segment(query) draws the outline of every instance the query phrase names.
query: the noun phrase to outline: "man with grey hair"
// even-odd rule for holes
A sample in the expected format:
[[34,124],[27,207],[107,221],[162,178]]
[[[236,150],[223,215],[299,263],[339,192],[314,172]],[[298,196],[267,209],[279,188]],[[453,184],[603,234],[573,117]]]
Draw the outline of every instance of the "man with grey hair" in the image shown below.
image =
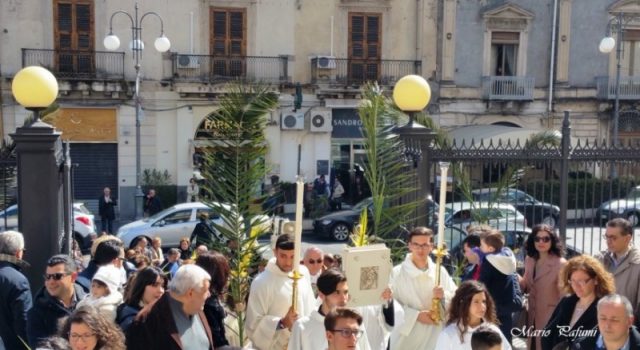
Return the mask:
[[324,266],[323,262],[324,254],[322,250],[318,247],[312,246],[305,251],[303,260],[303,264],[309,271],[312,285],[315,285],[319,276],[321,275],[324,270]]
[[578,340],[571,348],[575,350],[580,349],[615,349],[628,350],[640,348],[640,334],[633,325],[634,321],[634,313],[632,305],[629,300],[625,296],[618,294],[610,294],[598,300],[597,309],[598,327],[596,336],[587,336]]
[[210,287],[211,277],[205,270],[198,266],[189,264],[180,267],[173,278],[169,283],[167,292],[153,305],[143,308],[132,325],[127,332],[127,349],[165,349],[169,350],[188,349],[200,350],[209,349],[213,350],[212,334],[203,310],[205,301],[210,295]]
[[635,323],[636,327],[640,327],[640,284],[640,249],[636,248],[633,243],[633,227],[628,220],[621,218],[615,218],[608,222],[604,236],[607,246],[607,250],[602,252],[596,256],[613,276],[615,281],[616,292],[627,297],[634,309]]
[[30,285],[27,279],[20,271],[21,267],[25,267],[26,263],[22,259],[25,251],[23,235],[19,232],[15,231],[6,231],[0,234],[0,349],[3,342],[6,349],[26,349],[25,344],[27,340],[26,323],[27,325],[27,312],[32,306],[32,301]]

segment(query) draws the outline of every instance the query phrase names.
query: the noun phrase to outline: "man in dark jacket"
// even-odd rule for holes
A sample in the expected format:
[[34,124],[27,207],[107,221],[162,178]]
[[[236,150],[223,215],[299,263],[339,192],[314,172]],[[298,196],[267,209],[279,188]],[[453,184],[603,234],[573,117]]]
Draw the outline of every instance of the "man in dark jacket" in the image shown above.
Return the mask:
[[197,246],[201,245],[210,246],[214,242],[217,237],[216,233],[209,221],[209,214],[205,212],[199,213],[199,218],[200,222],[196,225],[190,237],[190,242],[192,246]]
[[640,334],[634,326],[634,310],[629,300],[625,296],[618,294],[610,294],[598,300],[597,309],[598,326],[596,336],[586,336],[578,340],[572,344],[571,349],[577,350],[588,349],[640,349]]
[[32,300],[30,286],[26,277],[20,272],[20,268],[27,264],[22,260],[24,252],[24,239],[21,233],[14,231],[7,231],[0,234],[0,340],[3,342],[6,349],[26,349],[27,335],[26,329],[27,319],[27,312],[32,306]]
[[101,220],[101,232],[105,232],[109,234],[113,234],[113,220],[115,220],[115,210],[114,208],[117,204],[116,200],[111,196],[111,191],[109,187],[105,187],[103,190],[103,195],[98,199],[99,207],[99,213]]
[[33,306],[28,314],[27,332],[30,348],[35,348],[40,341],[57,333],[58,321],[63,318],[71,314],[79,301],[83,299],[86,295],[82,287],[74,283],[77,276],[77,272],[76,265],[73,259],[64,254],[52,256],[48,261],[45,276],[45,286],[36,294]]
[[210,296],[210,285],[211,277],[205,270],[196,265],[184,265],[178,269],[174,278],[169,282],[168,290],[152,307],[141,310],[136,320],[129,328],[126,335],[127,349],[135,349],[175,350],[182,349],[213,349],[212,334],[203,310],[206,299]]
[[150,189],[145,199],[144,206],[144,212],[146,216],[152,216],[159,212],[163,209],[163,205],[161,200],[156,194],[155,189]]
[[122,242],[114,237],[98,244],[96,248],[95,253],[88,266],[80,273],[75,281],[76,284],[80,285],[85,292],[89,293],[92,279],[99,267],[110,264],[112,264],[118,268],[122,267],[122,260],[124,260],[124,251]]

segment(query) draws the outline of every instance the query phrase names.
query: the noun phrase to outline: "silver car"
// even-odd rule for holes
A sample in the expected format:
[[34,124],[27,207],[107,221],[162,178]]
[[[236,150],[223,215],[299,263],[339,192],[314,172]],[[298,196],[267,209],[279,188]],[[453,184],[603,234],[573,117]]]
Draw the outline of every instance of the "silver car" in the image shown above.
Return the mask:
[[499,203],[477,202],[472,203],[468,202],[455,202],[446,204],[445,209],[446,215],[445,226],[450,227],[455,227],[465,231],[468,225],[481,223],[485,223],[494,228],[504,232],[515,232],[530,233],[531,229],[527,227],[527,221],[523,214],[518,211],[513,205],[505,203]]
[[223,221],[218,213],[216,213],[208,206],[199,202],[186,203],[178,204],[161,211],[150,217],[135,221],[120,227],[118,231],[117,235],[124,243],[127,248],[135,242],[137,238],[142,236],[150,239],[156,236],[160,237],[162,241],[162,248],[177,247],[181,238],[190,236],[199,220],[200,213],[207,213],[211,221],[216,223],[222,225]]

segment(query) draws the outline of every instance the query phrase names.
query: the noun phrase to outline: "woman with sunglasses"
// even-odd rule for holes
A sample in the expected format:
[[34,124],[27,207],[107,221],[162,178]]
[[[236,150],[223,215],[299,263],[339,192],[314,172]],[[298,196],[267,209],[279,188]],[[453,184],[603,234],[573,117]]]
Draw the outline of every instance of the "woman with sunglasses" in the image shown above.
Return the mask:
[[[526,256],[524,264],[524,275],[520,280],[520,285],[523,292],[529,294],[528,303],[527,328],[540,329],[545,326],[563,294],[558,282],[558,276],[562,268],[566,263],[560,241],[553,228],[545,224],[540,224],[532,227],[532,233],[528,236],[525,246]],[[528,349],[541,350],[540,337],[536,337],[530,332],[525,332],[528,336]]]
[[559,281],[564,293],[568,294],[561,299],[550,318],[542,333],[541,345],[543,350],[562,349],[570,348],[577,339],[583,339],[596,336],[598,323],[596,306],[599,299],[616,291],[613,277],[596,258],[585,255],[581,255],[570,259],[560,272]]
[[125,292],[124,303],[118,307],[117,312],[116,322],[125,333],[141,309],[146,306],[152,304],[156,301],[164,294],[167,282],[166,277],[158,267],[153,266],[142,269],[131,279]]

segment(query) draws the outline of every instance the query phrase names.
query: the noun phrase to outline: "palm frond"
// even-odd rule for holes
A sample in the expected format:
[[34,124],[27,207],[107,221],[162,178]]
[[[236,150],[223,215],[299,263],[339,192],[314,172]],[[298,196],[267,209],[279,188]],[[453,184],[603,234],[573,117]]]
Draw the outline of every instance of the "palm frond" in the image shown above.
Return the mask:
[[351,238],[354,247],[361,247],[365,246],[369,244],[368,235],[368,229],[367,225],[368,219],[368,210],[365,206],[362,210],[360,217],[358,225],[355,226],[353,234]]

